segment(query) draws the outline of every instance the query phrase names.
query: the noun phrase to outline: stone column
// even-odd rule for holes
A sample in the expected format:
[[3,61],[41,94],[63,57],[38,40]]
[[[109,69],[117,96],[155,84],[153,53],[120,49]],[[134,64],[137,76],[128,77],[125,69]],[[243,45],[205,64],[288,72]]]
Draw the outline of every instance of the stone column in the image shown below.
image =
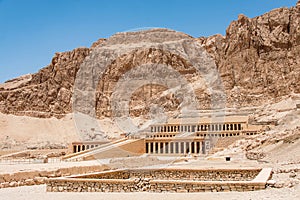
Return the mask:
[[177,153],[176,152],[176,148],[175,150],[176,146],[176,142],[173,142],[172,147],[173,145],[173,154]]
[[148,142],[148,154],[151,154],[151,144],[152,143]]
[[161,142],[158,142],[158,145],[157,154],[160,154],[160,151],[161,147],[160,149]]
[[203,150],[203,144],[201,140],[200,145],[200,150],[199,150],[201,155],[202,154],[203,154],[202,148]]

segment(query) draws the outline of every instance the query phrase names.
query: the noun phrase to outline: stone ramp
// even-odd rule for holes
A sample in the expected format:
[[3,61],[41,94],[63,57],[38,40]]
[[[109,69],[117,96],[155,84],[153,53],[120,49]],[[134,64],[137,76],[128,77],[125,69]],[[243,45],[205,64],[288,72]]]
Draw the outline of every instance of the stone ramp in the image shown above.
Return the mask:
[[66,161],[79,161],[90,160],[101,159],[110,158],[121,157],[136,156],[140,155],[144,153],[144,140],[142,139],[125,139],[127,140],[123,140],[116,143],[112,143],[98,147],[94,149],[89,149],[89,151],[86,151],[80,152],[72,156],[64,160]]
[[226,148],[235,142],[243,138],[241,137],[223,137],[225,138],[221,137],[223,138],[219,138],[216,143],[214,147],[217,148]]
[[243,138],[241,137],[221,137],[223,138],[218,138],[218,139],[215,143],[212,149],[210,150],[209,154],[211,155],[218,152],[223,150],[229,147],[230,145],[239,140]]
[[3,159],[11,157],[19,156],[23,154],[25,154],[31,151],[29,150],[21,150],[23,151],[12,152],[14,153],[7,154],[0,156],[0,159]]
[[88,149],[83,150],[79,152],[73,153],[66,155],[62,158],[62,160],[66,160],[66,161],[71,158],[73,158],[80,155],[87,154],[85,153],[93,151],[104,148],[105,147],[109,146],[113,144],[116,144],[122,142],[126,140],[125,138],[122,139],[118,140],[106,143],[107,144],[103,144],[97,147],[95,147]]

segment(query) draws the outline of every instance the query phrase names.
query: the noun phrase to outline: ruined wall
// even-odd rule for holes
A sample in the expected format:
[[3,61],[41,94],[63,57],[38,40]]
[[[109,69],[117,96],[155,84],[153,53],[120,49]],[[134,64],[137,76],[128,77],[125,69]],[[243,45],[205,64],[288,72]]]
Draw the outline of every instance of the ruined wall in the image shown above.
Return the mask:
[[45,184],[49,178],[53,178],[57,177],[68,176],[74,174],[80,174],[96,172],[107,170],[110,168],[104,165],[98,165],[96,166],[87,166],[75,167],[63,168],[56,170],[43,170],[19,172],[8,174],[0,174],[0,188],[15,187],[23,186],[36,185]]
[[266,181],[249,181],[255,178],[260,170],[188,170],[170,169],[168,170],[141,170],[117,171],[115,172],[101,173],[106,175],[99,177],[99,174],[94,177],[90,175],[86,176],[77,176],[70,178],[71,177],[60,179],[50,179],[47,184],[47,191],[50,192],[140,192],[144,191],[149,192],[214,192],[241,191],[251,191],[263,189],[266,187]]
[[255,178],[262,169],[256,169],[252,170],[246,169],[245,170],[241,169],[234,170],[228,169],[229,170],[224,169],[220,170],[209,170],[205,169],[201,170],[175,169],[157,169],[155,170],[120,170],[109,172],[95,174],[82,176],[76,176],[76,178],[100,179],[122,179],[143,178],[165,180],[183,180],[206,181],[249,181]]
[[135,180],[93,180],[89,181],[65,180],[60,180],[52,181],[47,184],[47,192],[154,192],[158,193],[165,192],[176,192],[180,193],[195,192],[223,192],[236,191],[240,192],[249,191],[261,190],[266,188],[266,183],[246,182],[240,182],[238,181],[229,183],[217,181],[213,182],[205,181],[206,182],[186,181],[153,181],[148,179],[144,180],[137,179]]

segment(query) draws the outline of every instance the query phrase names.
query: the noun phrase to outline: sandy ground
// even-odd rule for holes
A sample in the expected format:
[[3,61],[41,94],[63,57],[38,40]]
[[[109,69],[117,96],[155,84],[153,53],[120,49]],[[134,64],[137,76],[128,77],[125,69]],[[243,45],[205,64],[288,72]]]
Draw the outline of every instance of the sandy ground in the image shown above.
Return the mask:
[[81,200],[85,199],[92,200],[107,200],[105,199],[116,200],[122,199],[125,200],[151,200],[155,199],[172,200],[186,199],[191,200],[213,200],[217,199],[226,200],[268,200],[266,199],[275,200],[300,200],[300,187],[298,186],[295,188],[273,189],[261,190],[263,191],[245,192],[242,193],[238,192],[214,193],[147,193],[143,192],[139,193],[47,193],[45,184],[38,186],[27,186],[14,188],[0,189],[0,195],[1,199],[6,200],[49,200]]
[[52,118],[48,119],[43,119],[21,116],[8,115],[0,113],[0,148],[4,149],[6,148],[10,149],[10,148],[14,149],[15,147],[23,149],[26,149],[27,146],[44,146],[48,144],[67,144],[71,141],[79,140],[74,124],[72,117],[72,115],[67,115],[65,118],[61,119]]
[[233,157],[230,162],[226,162],[224,157],[214,158],[214,160],[207,160],[202,157],[196,159],[191,157],[156,157],[152,156],[148,157],[142,156],[140,157],[136,157],[111,159],[95,160],[91,161],[75,162],[65,162],[33,164],[0,164],[0,174],[9,173],[36,171],[44,171],[42,170],[51,171],[56,170],[62,168],[67,168],[77,166],[85,166],[106,165],[112,168],[135,168],[153,166],[151,167],[176,168],[181,168],[208,169],[216,168],[214,169],[235,168],[257,168],[270,167],[264,163],[261,164],[256,161],[245,160]]
[[[97,133],[102,132],[110,138],[118,138],[122,132],[119,128],[108,119],[99,120],[97,124],[88,124],[88,122],[94,121],[80,116],[75,118],[72,113],[67,115],[61,119],[51,118],[36,118],[25,116],[17,116],[4,114],[0,113],[0,150],[12,149],[21,150],[34,146],[39,148],[43,148],[48,145],[55,145],[55,144],[67,146],[72,142],[76,141],[87,140],[86,138],[96,140],[100,140],[101,138],[97,138]],[[94,127],[95,131],[91,135],[83,130],[87,130],[91,131],[91,127]]]
[[[110,199],[112,200],[117,199],[132,200],[139,199],[148,200],[157,199],[172,200],[183,199],[196,200],[203,199],[207,200],[211,199],[234,200],[264,200],[268,199],[285,200],[296,200],[300,199],[300,185],[291,188],[273,189],[269,188],[265,190],[250,192],[243,192],[207,193],[144,193],[146,192],[138,193],[52,193],[46,192],[46,185],[40,185],[38,186],[25,186],[21,187],[0,189],[0,200],[20,200],[24,199],[39,200],[41,199],[46,200],[51,199],[62,200],[66,200],[70,199],[75,200],[90,199],[88,200],[98,199]],[[158,167],[185,168],[249,168],[266,167],[271,163],[261,163],[254,161],[245,160],[238,156],[234,156],[230,162],[225,161],[223,158],[214,158],[214,160],[207,160],[204,158],[193,159],[195,158],[181,158],[179,162],[169,163],[165,165],[157,166]],[[74,166],[87,166],[103,164],[104,162],[109,163],[108,159],[101,161],[91,161],[79,162],[38,164],[18,165],[0,165],[0,172],[11,172],[41,170],[48,170]],[[135,158],[134,162],[145,161],[144,158]],[[157,158],[166,160],[170,158],[159,157]],[[129,159],[128,161],[133,162],[132,158],[127,158],[123,160]],[[287,177],[280,177],[280,179],[289,177],[285,174]]]
[[84,162],[65,162],[41,164],[0,164],[0,174],[11,173],[22,172],[27,171],[25,172],[36,171],[42,171],[44,170],[49,171],[53,171],[62,168],[67,168],[77,166],[93,166],[101,164],[104,164],[104,161],[100,162],[96,161],[86,161]]

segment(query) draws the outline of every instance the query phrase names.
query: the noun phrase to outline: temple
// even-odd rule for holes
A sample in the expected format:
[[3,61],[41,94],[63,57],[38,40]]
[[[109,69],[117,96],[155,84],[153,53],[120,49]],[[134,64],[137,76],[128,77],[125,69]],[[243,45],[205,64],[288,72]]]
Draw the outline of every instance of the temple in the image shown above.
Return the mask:
[[[124,151],[130,156],[147,154],[183,156],[190,155],[198,156],[221,150],[238,140],[243,138],[262,133],[268,125],[261,125],[249,124],[249,116],[227,116],[225,117],[216,117],[186,118],[173,118],[164,123],[156,124],[151,125],[148,129],[144,131],[137,136],[128,135],[124,135],[124,138],[110,142],[96,141],[90,141],[72,142],[72,152],[74,155],[83,159],[92,159],[92,155],[98,158],[100,154],[109,153],[105,151],[111,151],[113,157],[124,155]],[[86,151],[88,156],[84,157]],[[123,152],[118,152],[118,150]],[[68,156],[69,158],[73,156]]]
[[232,117],[206,118],[194,118],[172,119],[164,124],[155,124],[150,127],[150,133],[147,133],[145,139],[145,152],[149,154],[177,154],[181,155],[190,154],[207,154],[212,149],[220,144],[224,140],[229,140],[233,142],[243,137],[248,136],[255,135],[262,131],[263,127],[259,125],[250,125],[248,122],[248,117],[244,116],[230,116]]

